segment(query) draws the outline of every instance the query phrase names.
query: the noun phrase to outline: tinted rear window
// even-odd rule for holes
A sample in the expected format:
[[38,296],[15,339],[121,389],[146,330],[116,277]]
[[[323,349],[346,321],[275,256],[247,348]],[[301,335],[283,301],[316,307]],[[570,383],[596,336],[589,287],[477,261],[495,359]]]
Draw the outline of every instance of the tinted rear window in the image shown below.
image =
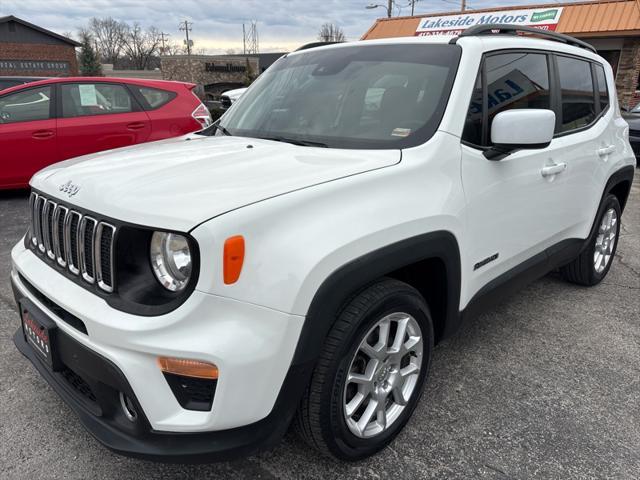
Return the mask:
[[601,111],[603,111],[608,107],[609,103],[609,97],[606,79],[605,73],[604,69],[602,65],[596,64],[595,67],[596,71],[596,75],[598,86],[600,105]]
[[596,110],[595,95],[590,62],[568,57],[558,56],[557,60],[561,91],[562,107],[562,120],[559,132],[565,132],[581,128],[588,125],[594,121],[596,116]]
[[136,87],[140,93],[144,98],[151,109],[161,108],[160,107],[166,104],[170,101],[175,97],[175,93],[159,89],[148,87]]

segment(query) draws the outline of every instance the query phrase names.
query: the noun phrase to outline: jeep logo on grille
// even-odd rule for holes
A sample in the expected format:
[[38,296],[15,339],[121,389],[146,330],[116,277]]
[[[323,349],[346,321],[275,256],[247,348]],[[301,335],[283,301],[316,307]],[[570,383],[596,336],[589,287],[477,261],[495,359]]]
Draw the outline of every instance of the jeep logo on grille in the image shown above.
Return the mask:
[[69,181],[64,184],[60,185],[59,189],[62,193],[66,193],[67,194],[69,198],[77,194],[80,189],[80,186],[76,185],[75,185],[70,181]]

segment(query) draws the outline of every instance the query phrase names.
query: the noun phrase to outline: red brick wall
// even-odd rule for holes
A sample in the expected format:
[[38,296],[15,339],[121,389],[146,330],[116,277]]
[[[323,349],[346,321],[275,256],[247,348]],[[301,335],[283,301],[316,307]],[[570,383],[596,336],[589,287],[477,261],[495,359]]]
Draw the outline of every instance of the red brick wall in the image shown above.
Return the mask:
[[635,92],[637,87],[640,70],[640,40],[636,37],[632,37],[624,40],[624,42],[620,57],[616,79],[616,85],[620,106],[632,108],[639,101]]
[[58,45],[15,43],[0,43],[0,60],[23,60],[46,61],[63,61],[69,63],[69,72],[52,71],[42,70],[27,71],[21,70],[4,70],[0,68],[0,75],[39,76],[73,76],[78,75],[78,68],[75,49],[72,45]]

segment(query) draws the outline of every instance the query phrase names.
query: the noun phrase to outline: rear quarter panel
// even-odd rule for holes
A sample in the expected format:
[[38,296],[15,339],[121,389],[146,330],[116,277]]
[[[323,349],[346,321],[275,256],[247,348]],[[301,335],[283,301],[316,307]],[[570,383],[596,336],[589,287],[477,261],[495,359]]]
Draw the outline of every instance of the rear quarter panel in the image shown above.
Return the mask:
[[202,127],[191,115],[200,102],[188,88],[178,85],[173,91],[177,94],[175,98],[159,108],[147,111],[148,115],[152,122],[152,129],[150,137],[151,141],[174,137],[200,130]]

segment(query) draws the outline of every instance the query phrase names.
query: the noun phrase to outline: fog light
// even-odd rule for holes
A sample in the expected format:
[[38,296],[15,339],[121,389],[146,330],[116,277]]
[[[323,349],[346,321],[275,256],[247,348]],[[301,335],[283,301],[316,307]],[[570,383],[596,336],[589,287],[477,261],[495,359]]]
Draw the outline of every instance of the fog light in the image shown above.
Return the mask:
[[122,392],[119,393],[120,402],[123,412],[125,416],[129,421],[134,422],[137,420],[137,412],[134,405],[132,400],[126,395]]

